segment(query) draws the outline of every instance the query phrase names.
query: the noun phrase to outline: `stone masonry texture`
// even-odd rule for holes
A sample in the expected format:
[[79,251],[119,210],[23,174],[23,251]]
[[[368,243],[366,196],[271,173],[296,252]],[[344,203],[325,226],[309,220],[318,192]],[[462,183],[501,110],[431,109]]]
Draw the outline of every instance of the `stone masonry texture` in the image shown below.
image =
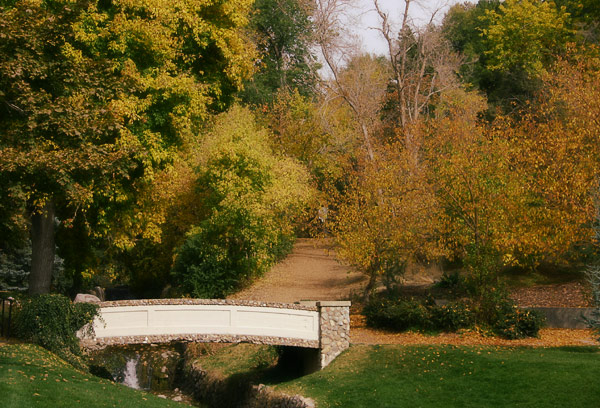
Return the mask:
[[350,319],[349,310],[350,302],[317,302],[320,312],[320,368],[326,367],[332,361],[342,352],[349,347],[350,331]]

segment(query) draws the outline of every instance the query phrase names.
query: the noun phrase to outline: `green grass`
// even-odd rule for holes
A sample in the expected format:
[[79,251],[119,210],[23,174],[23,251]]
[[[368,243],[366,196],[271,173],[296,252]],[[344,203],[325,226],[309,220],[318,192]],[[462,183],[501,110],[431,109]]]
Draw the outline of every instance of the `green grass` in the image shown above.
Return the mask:
[[279,384],[277,388],[288,393],[298,393],[315,399],[320,407],[437,407],[533,407],[537,408],[554,407],[600,407],[600,347],[542,348],[457,347],[449,346],[390,346],[353,346],[322,371],[284,383]]
[[200,358],[200,363],[202,368],[208,371],[214,372],[222,376],[230,376],[238,374],[246,374],[249,372],[260,371],[268,368],[277,363],[278,356],[275,347],[264,345],[242,344],[235,344],[219,349],[218,352],[210,354]]
[[78,371],[53,354],[38,346],[27,344],[11,344],[0,346],[0,406],[4,408],[43,407],[47,408],[84,406],[88,408],[95,407],[118,407],[122,408],[133,407],[177,407],[183,405],[159,398],[147,393],[134,390]]
[[202,368],[224,375],[243,377],[250,381],[271,385],[288,394],[299,394],[316,399],[319,408],[334,407],[445,407],[529,407],[533,408],[560,407],[600,407],[600,347],[565,347],[561,348],[418,346],[385,345],[377,346],[354,346],[341,355],[326,369],[307,376],[294,378],[279,369],[265,369],[275,353],[270,347],[242,344],[223,348],[208,356],[201,357]]

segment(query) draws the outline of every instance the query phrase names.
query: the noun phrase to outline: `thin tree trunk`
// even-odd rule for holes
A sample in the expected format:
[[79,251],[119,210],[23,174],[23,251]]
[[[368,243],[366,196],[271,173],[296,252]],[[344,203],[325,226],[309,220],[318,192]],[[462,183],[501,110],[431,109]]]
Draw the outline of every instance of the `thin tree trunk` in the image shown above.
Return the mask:
[[369,280],[365,288],[364,293],[364,299],[369,300],[374,293],[377,285],[377,275],[378,277],[377,270],[374,268],[369,268],[367,271],[367,275],[369,276]]
[[48,200],[43,208],[39,211],[32,212],[31,217],[31,233],[32,249],[31,272],[29,278],[29,295],[49,293],[50,289],[55,252],[54,229],[54,220],[55,212],[54,205],[52,200]]

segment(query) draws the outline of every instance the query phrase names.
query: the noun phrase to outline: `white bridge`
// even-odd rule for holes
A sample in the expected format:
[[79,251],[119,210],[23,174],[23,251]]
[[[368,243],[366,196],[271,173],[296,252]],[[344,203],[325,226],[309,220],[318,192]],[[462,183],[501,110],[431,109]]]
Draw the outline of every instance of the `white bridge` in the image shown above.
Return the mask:
[[111,345],[176,342],[180,341],[237,343],[242,342],[299,347],[318,350],[318,367],[324,367],[349,345],[349,302],[304,302],[297,304],[287,304],[243,301],[194,299],[148,299],[108,302],[101,302],[99,317],[93,322],[93,335],[80,333],[81,343],[85,348],[99,348]]

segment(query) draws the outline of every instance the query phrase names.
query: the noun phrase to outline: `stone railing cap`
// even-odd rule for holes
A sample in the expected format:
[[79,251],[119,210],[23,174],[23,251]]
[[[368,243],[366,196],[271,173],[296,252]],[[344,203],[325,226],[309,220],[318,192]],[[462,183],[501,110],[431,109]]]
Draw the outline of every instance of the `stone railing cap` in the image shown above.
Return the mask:
[[107,301],[99,303],[100,307],[144,306],[180,305],[205,305],[228,306],[268,307],[275,308],[303,310],[313,311],[317,310],[316,304],[304,304],[265,302],[260,301],[246,300],[218,299],[202,299],[181,298],[177,299],[143,299],[131,300]]
[[317,306],[326,307],[350,307],[351,305],[351,301],[317,301]]
[[350,307],[351,305],[351,301],[324,301],[306,300],[302,300],[295,303],[304,306],[312,306],[333,307]]
[[294,303],[305,306],[311,306],[316,307],[317,305],[317,301],[311,300],[300,300],[302,301],[298,301]]

